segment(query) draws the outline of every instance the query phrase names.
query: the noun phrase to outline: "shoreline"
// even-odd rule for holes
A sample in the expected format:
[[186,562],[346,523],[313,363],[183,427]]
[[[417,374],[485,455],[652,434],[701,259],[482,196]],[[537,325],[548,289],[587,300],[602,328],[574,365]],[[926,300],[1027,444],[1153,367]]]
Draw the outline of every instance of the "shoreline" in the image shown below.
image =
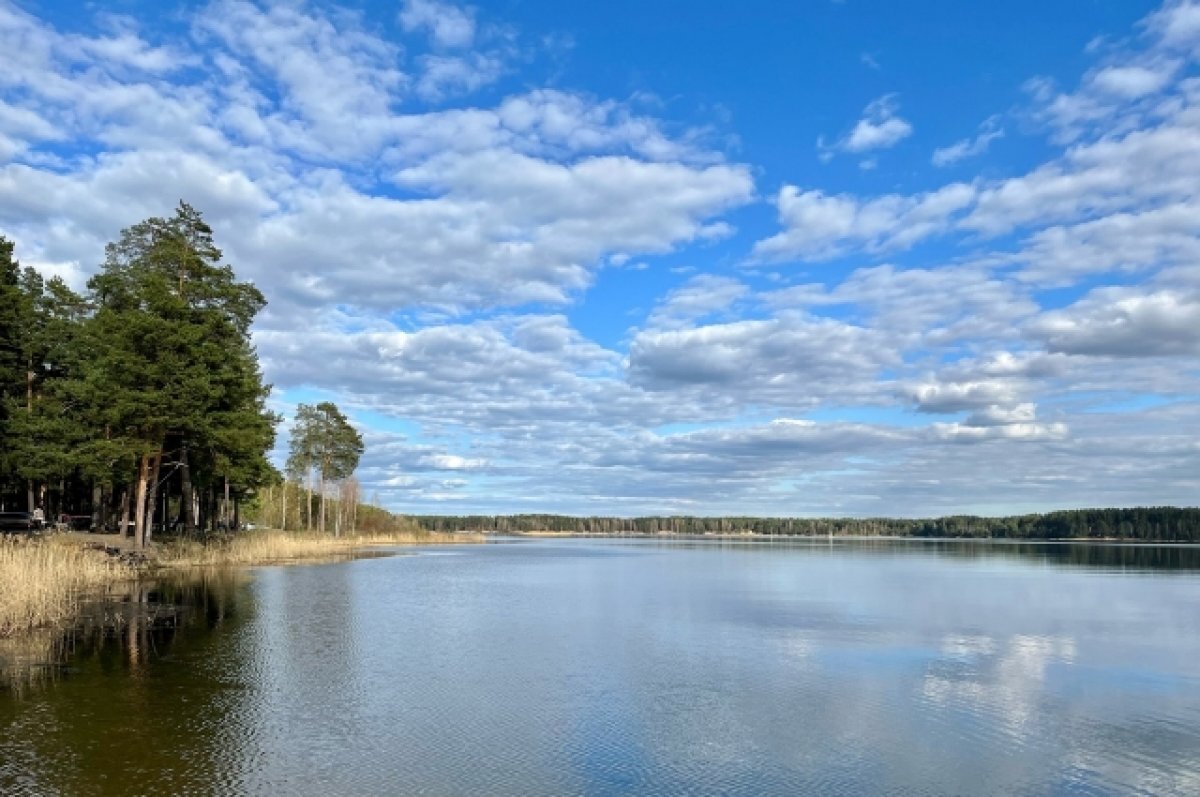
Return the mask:
[[131,539],[115,534],[66,533],[34,538],[0,536],[0,582],[6,585],[0,597],[0,639],[17,639],[40,630],[69,628],[80,617],[81,607],[93,598],[121,585],[190,569],[300,564],[355,556],[357,552],[384,546],[408,546],[485,543],[484,534],[416,532],[367,533],[337,537],[301,532],[262,530],[204,542],[173,538],[152,542],[146,550],[135,547]]
[[669,532],[585,533],[546,531],[492,532],[483,531],[465,532],[489,538],[511,537],[520,538],[640,539],[651,540],[714,541],[749,541],[760,542],[795,541],[827,541],[952,542],[979,542],[1013,544],[1097,544],[1143,546],[1187,546],[1200,547],[1200,542],[1184,540],[1140,540],[1121,537],[1071,537],[1035,538],[947,536],[875,535],[828,535],[814,534],[771,535],[751,532],[741,533],[690,534]]

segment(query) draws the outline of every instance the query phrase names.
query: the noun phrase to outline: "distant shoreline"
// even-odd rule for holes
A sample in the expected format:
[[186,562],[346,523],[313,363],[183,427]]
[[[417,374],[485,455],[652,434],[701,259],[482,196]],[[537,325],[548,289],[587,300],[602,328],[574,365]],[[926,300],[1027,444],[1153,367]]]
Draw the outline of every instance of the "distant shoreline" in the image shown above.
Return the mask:
[[1047,513],[990,517],[974,515],[955,515],[922,518],[886,517],[786,517],[661,515],[640,517],[578,516],[533,513],[514,515],[446,515],[412,516],[413,521],[429,531],[472,531],[488,533],[552,536],[623,536],[710,539],[844,538],[999,539],[1018,541],[1063,541],[1200,543],[1200,507],[1178,507],[1174,506],[1058,510]]
[[519,531],[473,530],[452,533],[483,535],[487,537],[613,539],[656,539],[710,541],[783,541],[800,540],[823,541],[829,540],[843,541],[950,542],[988,542],[1014,544],[1099,544],[1143,546],[1185,546],[1200,547],[1200,542],[1185,540],[1143,540],[1115,537],[1012,538],[1008,537],[968,536],[945,537],[901,535],[792,534],[726,533],[700,534],[665,532],[644,533],[640,532],[601,533],[597,532]]

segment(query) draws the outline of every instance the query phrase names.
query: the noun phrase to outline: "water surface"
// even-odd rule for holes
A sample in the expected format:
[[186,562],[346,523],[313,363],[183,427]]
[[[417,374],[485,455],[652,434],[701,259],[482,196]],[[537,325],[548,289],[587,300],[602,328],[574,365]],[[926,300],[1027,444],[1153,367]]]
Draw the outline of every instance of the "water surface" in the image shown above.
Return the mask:
[[892,542],[693,543],[626,540],[523,540],[506,544],[418,550],[418,555],[303,566],[261,568],[184,584],[155,584],[124,608],[118,633],[99,625],[69,638],[61,667],[0,694],[0,795],[148,794],[910,794],[1200,794],[1200,548]]

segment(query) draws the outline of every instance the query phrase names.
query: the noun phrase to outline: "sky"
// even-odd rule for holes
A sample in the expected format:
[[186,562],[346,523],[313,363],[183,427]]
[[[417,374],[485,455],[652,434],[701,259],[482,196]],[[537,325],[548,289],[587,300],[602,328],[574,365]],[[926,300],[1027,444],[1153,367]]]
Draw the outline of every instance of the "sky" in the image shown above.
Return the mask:
[[[332,3],[234,1],[80,3],[0,0],[0,233],[15,242],[19,260],[82,289],[124,227],[188,202],[204,214],[227,261],[269,299],[252,332],[276,410],[289,420],[297,403],[334,400],[363,432],[367,448],[358,475],[365,492],[393,510],[421,514],[518,513],[928,516],[956,513],[1003,514],[1088,506],[1197,505],[1200,476],[1200,1],[1016,0],[1005,2],[830,0],[749,3],[513,0],[465,5],[438,0]],[[275,459],[287,452],[286,419]]]

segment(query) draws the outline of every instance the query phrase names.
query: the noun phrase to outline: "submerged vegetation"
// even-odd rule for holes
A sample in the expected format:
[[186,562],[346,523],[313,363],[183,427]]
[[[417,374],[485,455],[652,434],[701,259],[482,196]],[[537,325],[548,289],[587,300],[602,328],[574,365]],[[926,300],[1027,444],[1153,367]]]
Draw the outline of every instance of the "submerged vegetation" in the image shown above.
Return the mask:
[[424,528],[435,531],[472,531],[490,533],[529,533],[546,532],[587,535],[634,534],[809,536],[817,535],[1021,539],[1116,539],[1138,541],[1200,542],[1200,508],[1153,507],[1145,508],[1072,510],[1008,517],[952,516],[930,519],[872,518],[766,518],[744,517],[642,517],[638,518],[582,517],[537,514],[506,516],[421,516],[414,519]]

